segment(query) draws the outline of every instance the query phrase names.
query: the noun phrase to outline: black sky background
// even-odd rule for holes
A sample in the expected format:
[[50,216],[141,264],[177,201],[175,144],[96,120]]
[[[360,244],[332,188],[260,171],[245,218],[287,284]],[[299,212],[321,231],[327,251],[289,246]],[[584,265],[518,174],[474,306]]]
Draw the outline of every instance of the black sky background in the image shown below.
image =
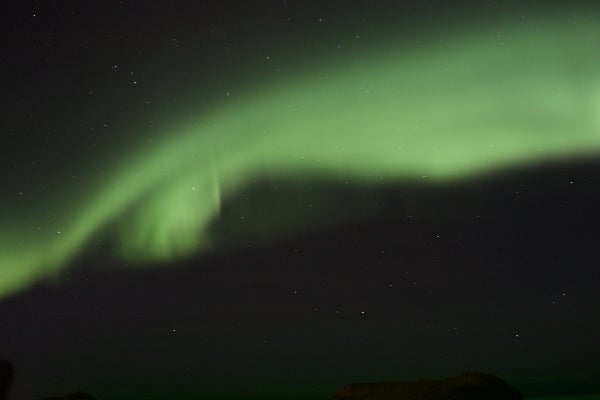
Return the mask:
[[[340,386],[350,382],[444,377],[468,371],[492,372],[531,393],[597,390],[600,373],[599,273],[597,268],[600,185],[600,163],[591,160],[506,171],[470,182],[400,185],[385,183],[363,187],[318,178],[301,182],[284,182],[258,181],[237,198],[227,199],[213,231],[220,245],[216,252],[153,268],[137,269],[111,257],[103,246],[81,256],[65,274],[0,302],[0,355],[15,362],[18,374],[12,398],[20,400],[86,389],[101,399],[220,398],[327,398]],[[0,18],[3,42],[0,100],[2,107],[1,135],[2,200],[10,198],[8,191],[20,186],[43,196],[39,176],[47,176],[46,186],[78,172],[69,167],[82,161],[111,164],[105,155],[123,151],[191,113],[209,111],[225,100],[224,93],[246,90],[264,80],[284,79],[309,64],[308,53],[334,63],[338,54],[364,51],[388,29],[399,44],[408,37],[425,34],[443,38],[450,27],[546,12],[549,8],[574,7],[573,3],[476,2],[290,1],[198,1],[17,2],[5,8]],[[258,236],[253,229],[266,218],[298,221],[298,231]],[[255,222],[234,229],[242,212]]]

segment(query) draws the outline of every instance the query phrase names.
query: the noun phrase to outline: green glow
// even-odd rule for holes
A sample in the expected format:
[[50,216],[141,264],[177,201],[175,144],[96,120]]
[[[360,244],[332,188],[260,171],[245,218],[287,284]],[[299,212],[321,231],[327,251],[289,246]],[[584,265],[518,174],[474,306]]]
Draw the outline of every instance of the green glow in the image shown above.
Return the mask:
[[251,95],[233,99],[211,114],[172,128],[151,146],[129,152],[126,162],[75,190],[65,185],[54,185],[49,197],[55,201],[42,201],[13,209],[5,205],[0,234],[0,298],[58,272],[86,247],[105,236],[118,241],[120,255],[131,262],[166,261],[211,247],[207,226],[218,217],[222,197],[235,196],[248,181],[269,175],[289,179],[316,173],[364,183],[384,177],[398,182],[419,179],[438,181],[469,178],[504,167],[597,154],[600,147],[600,27],[589,14],[576,25],[549,19],[536,24],[503,26],[500,40],[497,29],[484,28],[451,36],[443,43],[380,49],[336,65],[315,64],[293,79],[259,88]]

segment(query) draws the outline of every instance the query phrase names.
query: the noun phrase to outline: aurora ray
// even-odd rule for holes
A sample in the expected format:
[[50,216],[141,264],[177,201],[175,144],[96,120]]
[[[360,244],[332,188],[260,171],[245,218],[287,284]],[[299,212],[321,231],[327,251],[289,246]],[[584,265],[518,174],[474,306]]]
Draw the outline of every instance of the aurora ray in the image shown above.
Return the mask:
[[[172,128],[151,146],[129,152],[124,163],[108,169],[94,181],[76,186],[53,185],[47,199],[16,207],[11,201],[2,207],[0,234],[0,299],[56,273],[69,264],[84,247],[101,235],[116,235],[121,257],[136,262],[169,260],[211,247],[208,226],[218,215],[222,197],[234,196],[250,180],[271,174],[289,179],[316,173],[334,178],[352,176],[354,182],[370,182],[382,176],[400,182],[426,177],[433,181],[468,178],[509,166],[598,154],[600,143],[600,27],[589,14],[572,27],[551,18],[534,25],[505,27],[501,44],[493,28],[481,28],[455,35],[442,44],[373,50],[358,61],[310,67],[293,79],[269,85],[221,106],[217,111]],[[42,215],[52,215],[52,221],[39,222]]]

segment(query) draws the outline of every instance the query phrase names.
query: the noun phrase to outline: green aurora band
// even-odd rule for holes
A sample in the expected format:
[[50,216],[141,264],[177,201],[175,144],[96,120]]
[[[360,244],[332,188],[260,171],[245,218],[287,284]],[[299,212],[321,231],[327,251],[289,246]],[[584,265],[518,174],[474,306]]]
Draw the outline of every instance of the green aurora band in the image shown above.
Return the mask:
[[[435,182],[476,177],[501,168],[583,156],[592,157],[600,151],[600,23],[600,13],[568,19],[547,18],[521,25],[514,23],[501,27],[502,37],[498,38],[498,28],[479,28],[450,35],[446,41],[422,46],[414,44],[395,49],[381,48],[339,65],[315,64],[294,78],[272,84],[228,102],[211,113],[173,128],[150,146],[128,153],[124,162],[76,189],[55,184],[49,198],[24,208],[3,205],[0,230],[0,299],[58,273],[89,245],[106,235],[118,245],[119,257],[135,263],[167,261],[211,247],[208,227],[218,216],[222,199],[240,192],[251,180],[269,177],[292,180],[319,174],[335,179],[352,178],[353,183],[369,183],[381,178],[399,183],[423,178]],[[39,216],[52,215],[52,220],[40,223]]]

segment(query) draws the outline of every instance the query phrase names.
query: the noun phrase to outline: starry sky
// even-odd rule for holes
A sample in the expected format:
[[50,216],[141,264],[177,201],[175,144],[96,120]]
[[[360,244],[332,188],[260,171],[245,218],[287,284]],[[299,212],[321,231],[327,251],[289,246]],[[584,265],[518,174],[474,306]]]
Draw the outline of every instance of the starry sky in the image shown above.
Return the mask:
[[471,371],[494,373],[524,391],[529,397],[600,392],[599,274],[594,262],[597,256],[600,184],[600,9],[592,2],[427,1],[62,1],[21,1],[6,8],[0,17],[3,38],[0,203],[0,356],[13,361],[18,372],[12,397],[17,400],[87,390],[100,399],[142,398],[147,399],[325,399],[347,382],[439,378]]

